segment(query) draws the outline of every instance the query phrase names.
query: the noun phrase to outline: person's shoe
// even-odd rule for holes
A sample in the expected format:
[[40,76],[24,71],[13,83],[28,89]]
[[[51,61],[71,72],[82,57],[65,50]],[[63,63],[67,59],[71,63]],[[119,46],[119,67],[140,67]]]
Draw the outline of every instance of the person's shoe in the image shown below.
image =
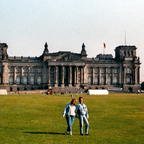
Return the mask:
[[89,135],[89,133],[88,133],[84,135]]
[[68,131],[66,131],[65,134],[66,136],[68,133]]
[[83,135],[83,133],[79,134],[82,135]]
[[70,135],[72,135],[72,131],[70,131]]

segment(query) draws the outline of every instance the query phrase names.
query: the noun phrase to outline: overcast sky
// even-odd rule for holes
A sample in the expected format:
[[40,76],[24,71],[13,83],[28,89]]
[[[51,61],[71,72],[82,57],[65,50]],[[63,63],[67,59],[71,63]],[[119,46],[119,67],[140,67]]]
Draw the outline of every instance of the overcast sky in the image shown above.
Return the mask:
[[115,56],[114,48],[120,45],[125,45],[125,30],[126,32],[126,45],[134,45],[138,48],[137,51],[137,56],[140,57],[141,65],[141,81],[144,80],[144,15],[144,0],[72,0],[6,0],[0,0],[0,42],[8,44],[8,54],[11,56],[40,56],[44,49],[44,45],[46,41],[49,46],[49,53],[60,51],[70,51],[80,53],[81,49],[82,43],[85,43],[88,57],[94,57],[99,54],[103,52],[103,43],[107,44],[106,45],[105,54],[112,54],[114,58]]

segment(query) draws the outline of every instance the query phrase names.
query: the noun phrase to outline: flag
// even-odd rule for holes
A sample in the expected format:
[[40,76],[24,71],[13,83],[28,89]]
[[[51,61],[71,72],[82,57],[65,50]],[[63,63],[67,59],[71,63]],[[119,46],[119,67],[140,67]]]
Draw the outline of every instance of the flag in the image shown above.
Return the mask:
[[103,45],[104,43],[104,48],[106,48],[106,44],[104,42]]

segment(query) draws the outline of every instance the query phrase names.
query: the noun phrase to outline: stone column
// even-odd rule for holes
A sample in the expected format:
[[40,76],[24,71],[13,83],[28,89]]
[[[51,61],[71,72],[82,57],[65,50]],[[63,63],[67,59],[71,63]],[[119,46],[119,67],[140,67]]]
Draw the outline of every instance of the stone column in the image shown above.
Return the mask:
[[5,84],[3,85],[9,84],[9,72],[8,63],[4,63],[2,67],[2,84]]
[[16,84],[16,75],[17,77],[16,71],[16,67],[14,67],[13,78],[13,84]]
[[55,70],[55,87],[58,87],[58,80],[57,82],[58,76],[58,72],[57,74],[58,70],[58,67],[56,65]]
[[135,67],[135,84],[139,83],[138,82],[137,79],[138,81],[138,75],[137,70],[138,72],[137,67]]
[[124,84],[126,84],[126,67],[124,67]]
[[80,83],[78,81],[78,67],[76,67],[76,84]]
[[75,71],[75,75],[76,73],[75,79],[76,81],[75,86],[78,87],[79,86],[78,82],[79,84],[78,79],[78,66],[76,66]]
[[84,67],[81,67],[81,84],[84,84]]
[[72,68],[73,67],[69,66],[69,72],[68,76],[69,80],[69,87],[72,87]]
[[76,85],[76,67],[74,67],[74,85]]
[[94,66],[92,69],[92,84],[94,84]]
[[106,68],[105,71],[105,84],[107,85],[108,76],[107,72],[108,68]]
[[133,67],[132,72],[132,84],[135,84],[135,67]]
[[48,84],[50,87],[51,83],[51,79],[50,81],[51,75],[50,76],[51,71],[51,68],[52,67],[48,66]]
[[99,66],[99,85],[101,85],[101,68]]
[[37,84],[37,67],[35,67],[35,84]]
[[30,67],[28,67],[28,84],[30,84]]
[[138,78],[137,83],[140,84],[140,67],[138,67]]
[[23,75],[24,71],[22,66],[21,68],[21,74],[20,79],[20,83],[23,84]]
[[62,87],[66,86],[64,84],[64,66],[63,65],[61,69],[62,71],[61,73],[62,81],[61,87]]
[[119,84],[122,84],[121,77],[122,71],[122,67],[120,66],[118,70],[119,78]]

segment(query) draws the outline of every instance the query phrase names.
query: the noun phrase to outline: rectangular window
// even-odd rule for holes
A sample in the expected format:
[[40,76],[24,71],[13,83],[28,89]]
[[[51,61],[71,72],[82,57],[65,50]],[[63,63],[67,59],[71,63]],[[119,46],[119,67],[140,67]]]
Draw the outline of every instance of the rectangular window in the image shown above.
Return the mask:
[[105,84],[105,77],[103,75],[101,78],[101,84]]
[[98,84],[98,77],[96,75],[94,79],[94,84]]
[[109,76],[107,80],[108,85],[112,84],[111,83],[111,77]]
[[131,74],[131,69],[129,68],[127,68],[126,71],[127,74]]
[[88,80],[88,84],[91,84],[91,77],[89,75]]
[[102,75],[103,74],[105,73],[105,69],[103,67],[101,70]]
[[30,71],[32,73],[34,73],[34,68],[31,68]]
[[24,68],[24,72],[27,73],[28,72],[28,68]]
[[131,78],[129,77],[126,78],[127,84],[130,84],[131,82]]
[[111,73],[111,69],[109,68],[107,71],[107,73]]
[[118,81],[118,79],[115,75],[113,78],[113,84],[116,84]]
[[21,71],[21,69],[19,68],[17,68],[17,73],[20,73]]
[[41,68],[38,68],[37,72],[40,73],[42,72]]
[[89,74],[93,73],[92,72],[92,68],[89,68],[88,71]]
[[14,68],[12,66],[10,69],[10,73],[13,73],[14,72]]
[[99,73],[98,68],[95,68],[94,71],[95,74],[98,74]]

